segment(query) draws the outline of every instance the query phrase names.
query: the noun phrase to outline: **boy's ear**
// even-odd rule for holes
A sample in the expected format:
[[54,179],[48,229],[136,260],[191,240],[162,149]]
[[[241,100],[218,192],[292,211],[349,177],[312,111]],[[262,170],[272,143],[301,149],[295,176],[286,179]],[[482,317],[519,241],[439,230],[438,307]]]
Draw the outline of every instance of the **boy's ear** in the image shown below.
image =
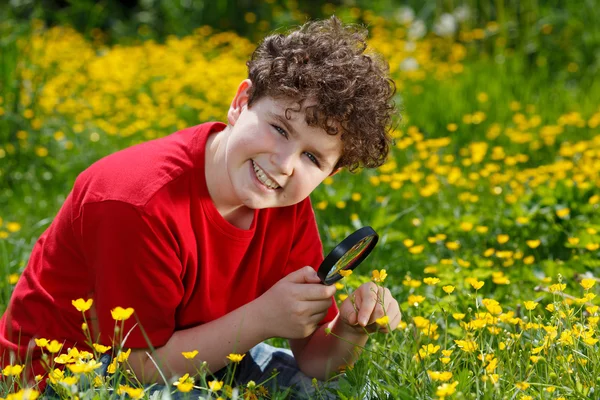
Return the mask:
[[241,82],[231,103],[227,116],[229,124],[233,126],[236,123],[244,108],[247,107],[249,98],[249,90],[252,86],[252,82],[250,79],[246,79]]

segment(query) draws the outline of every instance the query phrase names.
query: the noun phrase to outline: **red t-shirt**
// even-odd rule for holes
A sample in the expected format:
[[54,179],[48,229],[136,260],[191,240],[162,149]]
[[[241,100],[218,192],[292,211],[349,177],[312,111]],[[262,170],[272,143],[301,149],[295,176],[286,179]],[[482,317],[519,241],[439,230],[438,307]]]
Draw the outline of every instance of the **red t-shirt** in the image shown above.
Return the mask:
[[[118,306],[134,308],[135,314],[126,321],[123,332],[129,335],[125,347],[149,348],[140,326],[131,329],[137,321],[155,348],[164,345],[174,332],[214,320],[257,298],[285,275],[306,265],[317,268],[323,259],[322,246],[309,199],[288,207],[256,210],[250,230],[234,227],[220,215],[210,197],[206,186],[204,165],[206,141],[209,135],[225,128],[223,123],[207,123],[180,131],[163,138],[134,146],[103,158],[81,173],[55,219],[35,244],[29,262],[16,286],[7,310],[0,321],[0,355],[3,365],[10,363],[9,351],[17,352],[24,361],[28,346],[33,353],[34,373],[43,373],[37,361],[41,354],[32,339],[37,338],[55,339],[65,343],[64,349],[73,346],[84,348],[86,339],[82,330],[83,316],[72,304],[72,300],[93,298],[94,302],[86,317],[91,334],[100,344],[111,345],[115,324],[110,311]],[[332,320],[338,314],[334,299],[324,322]]]

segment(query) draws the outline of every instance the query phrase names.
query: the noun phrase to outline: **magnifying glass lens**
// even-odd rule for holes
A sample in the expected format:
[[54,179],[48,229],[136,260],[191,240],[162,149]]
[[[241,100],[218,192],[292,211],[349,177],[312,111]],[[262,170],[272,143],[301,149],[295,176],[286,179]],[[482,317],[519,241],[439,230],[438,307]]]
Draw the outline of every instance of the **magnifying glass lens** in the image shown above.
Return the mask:
[[335,263],[326,276],[325,280],[330,281],[335,278],[336,282],[339,275],[341,270],[353,269],[354,265],[357,260],[361,261],[364,257],[362,257],[364,254],[370,247],[371,242],[374,240],[375,236],[367,236],[361,240],[357,243],[351,248]]

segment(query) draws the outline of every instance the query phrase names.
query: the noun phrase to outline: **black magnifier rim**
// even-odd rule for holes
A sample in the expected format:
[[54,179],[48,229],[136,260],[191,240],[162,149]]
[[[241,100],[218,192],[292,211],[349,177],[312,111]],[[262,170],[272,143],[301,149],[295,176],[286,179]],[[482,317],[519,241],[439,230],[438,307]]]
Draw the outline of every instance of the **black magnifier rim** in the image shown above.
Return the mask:
[[326,285],[331,285],[344,277],[339,274],[329,279],[326,279],[329,272],[342,257],[351,249],[362,240],[369,237],[373,238],[368,245],[363,251],[360,256],[356,258],[349,268],[344,268],[347,269],[354,270],[371,252],[377,243],[379,236],[370,226],[366,226],[359,229],[347,237],[330,252],[321,264],[317,273],[322,283]]

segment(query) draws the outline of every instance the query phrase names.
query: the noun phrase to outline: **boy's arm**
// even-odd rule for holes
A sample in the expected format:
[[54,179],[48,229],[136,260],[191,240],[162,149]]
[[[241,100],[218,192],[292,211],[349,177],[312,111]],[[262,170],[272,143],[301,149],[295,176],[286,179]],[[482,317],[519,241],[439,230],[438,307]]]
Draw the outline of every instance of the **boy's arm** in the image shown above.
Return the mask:
[[[227,364],[227,355],[231,353],[244,353],[257,344],[270,337],[305,338],[312,334],[331,306],[331,298],[335,293],[335,287],[322,285],[315,271],[310,267],[304,267],[284,277],[257,299],[211,322],[198,326],[174,332],[165,345],[158,348],[148,357],[145,349],[132,351],[129,360],[131,368],[141,382],[150,383],[162,381],[153,360],[157,363],[167,380],[175,376],[181,376],[186,373],[195,374],[203,361],[207,362],[210,371],[215,372]],[[198,356],[193,360],[185,360],[181,352],[198,350]]]
[[[290,340],[290,344],[301,370],[308,375],[322,380],[326,380],[341,367],[352,365],[359,356],[362,348],[367,343],[368,333],[377,331],[387,333],[397,327],[401,320],[402,315],[397,301],[393,297],[389,289],[378,286],[372,282],[367,282],[362,285],[350,296],[344,300],[340,307],[337,317],[328,324],[320,327],[309,338],[300,340]],[[388,318],[387,323],[379,324],[377,320],[385,316]],[[326,329],[330,329],[331,333],[327,334]]]
[[[289,343],[301,371],[307,375],[322,380],[326,380],[331,377],[332,373],[339,371],[343,367],[354,364],[361,352],[361,348],[366,344],[368,337],[366,333],[353,329],[347,329],[339,314],[331,323],[321,325],[310,337],[302,339],[290,339]],[[330,329],[332,333],[327,333],[325,329]],[[343,338],[343,340],[335,336]]]

